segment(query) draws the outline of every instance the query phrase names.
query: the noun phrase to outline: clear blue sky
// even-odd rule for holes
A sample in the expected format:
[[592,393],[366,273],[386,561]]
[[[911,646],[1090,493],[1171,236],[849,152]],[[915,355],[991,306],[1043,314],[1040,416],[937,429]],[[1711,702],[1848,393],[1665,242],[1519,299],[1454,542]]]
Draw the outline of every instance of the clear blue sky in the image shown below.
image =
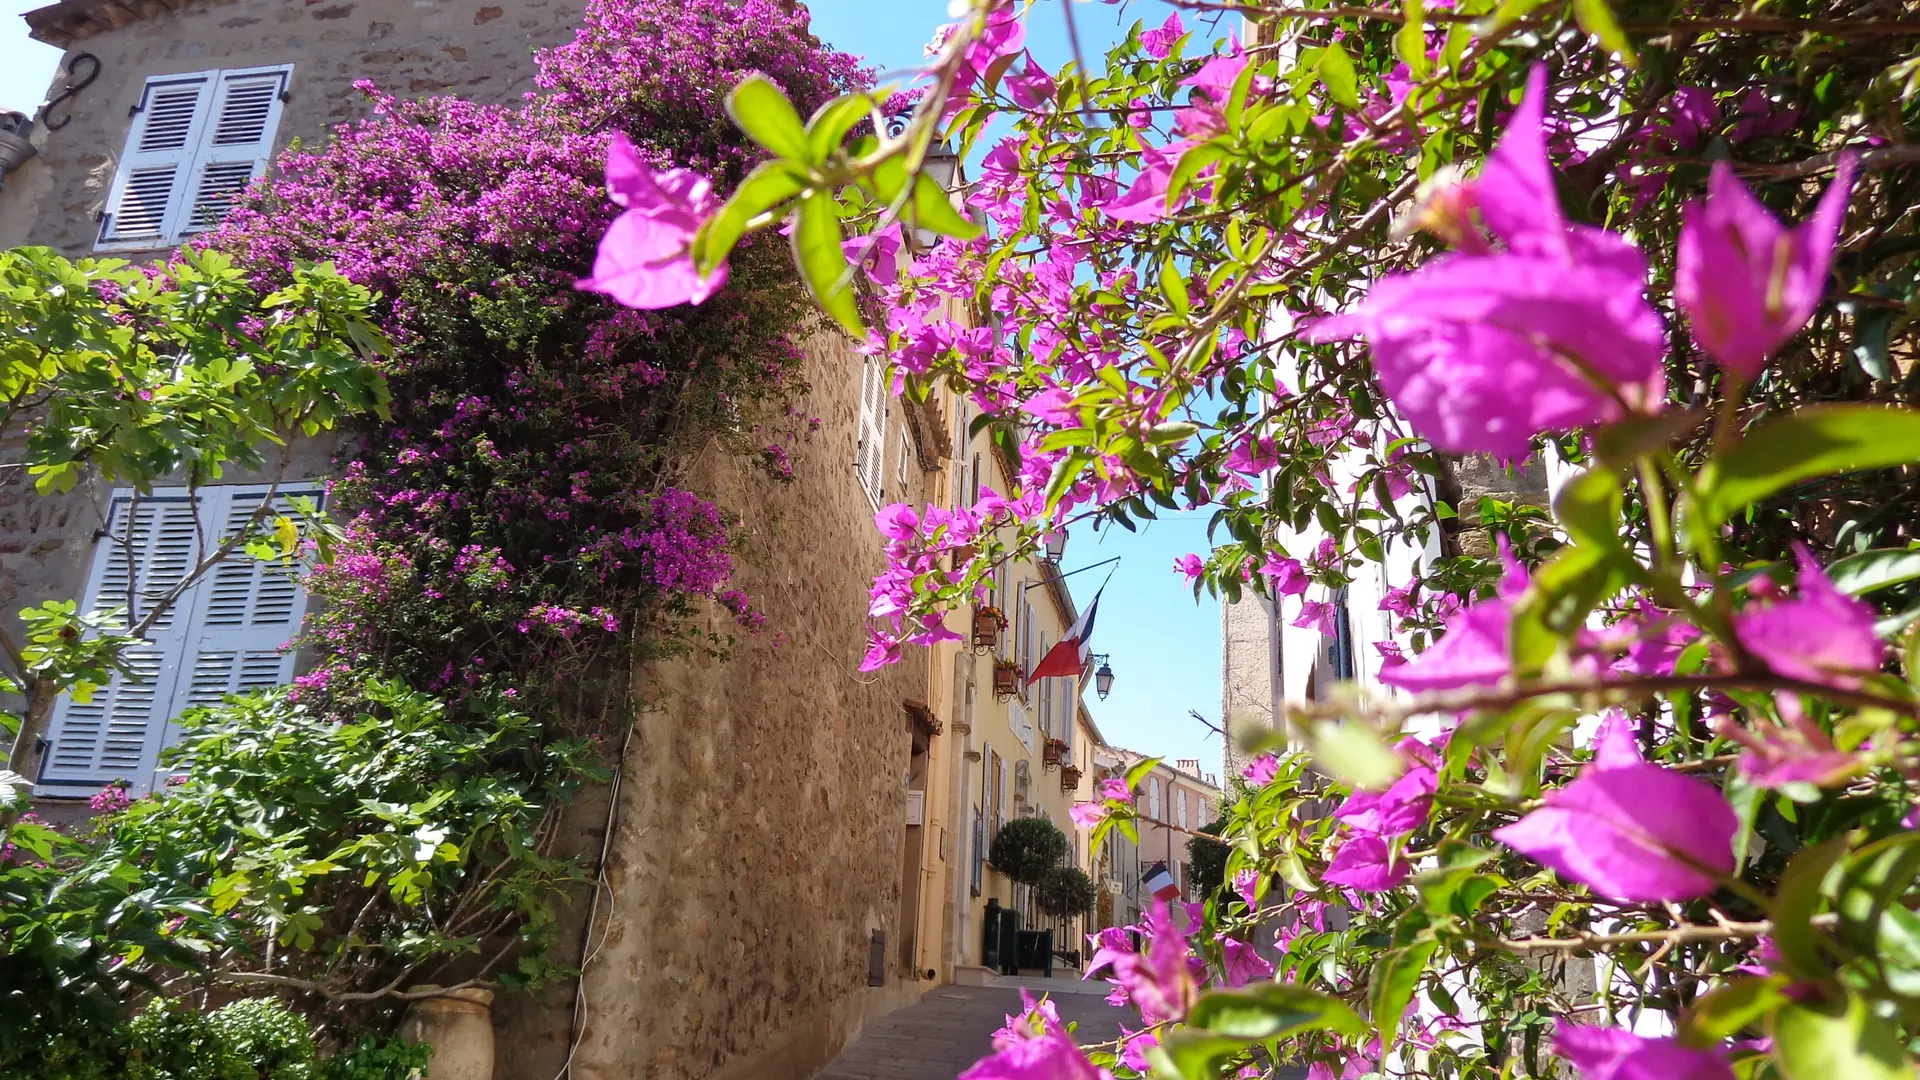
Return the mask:
[[[1171,569],[1174,557],[1190,551],[1206,552],[1203,514],[1149,522],[1138,535],[1115,529],[1101,535],[1076,533],[1065,562],[1069,570],[1115,555],[1125,556],[1104,597],[1093,646],[1097,651],[1111,654],[1117,680],[1109,700],[1090,699],[1090,707],[1108,740],[1149,754],[1199,758],[1210,771],[1219,769],[1220,742],[1186,714],[1192,708],[1218,723],[1220,696],[1219,607],[1210,599],[1196,605],[1183,579]],[[889,71],[916,66],[935,28],[947,19],[947,0],[811,0],[816,35]],[[18,13],[41,4],[16,1],[0,21],[0,108],[31,113],[42,99],[60,59],[60,51],[30,40]],[[1131,0],[1122,6],[1080,1],[1073,6],[1083,51],[1093,64],[1136,18],[1157,26],[1170,10],[1157,0]],[[1051,69],[1070,58],[1061,0],[1042,0],[1030,15],[1028,47]],[[1106,572],[1101,569],[1069,580],[1077,601],[1084,607]]]

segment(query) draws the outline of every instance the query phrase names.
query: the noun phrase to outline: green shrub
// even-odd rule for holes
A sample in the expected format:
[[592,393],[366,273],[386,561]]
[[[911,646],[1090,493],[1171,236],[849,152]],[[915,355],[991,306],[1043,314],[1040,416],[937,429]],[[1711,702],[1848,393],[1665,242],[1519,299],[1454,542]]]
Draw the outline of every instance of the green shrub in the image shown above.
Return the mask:
[[367,1036],[351,1048],[321,1063],[318,1074],[319,1080],[421,1080],[434,1049],[430,1045],[377,1036]]
[[1090,877],[1077,867],[1055,866],[1045,871],[1036,887],[1036,901],[1041,910],[1050,915],[1061,917],[1083,914],[1092,910],[1097,897],[1096,886]]
[[1048,870],[1062,863],[1069,849],[1068,840],[1058,827],[1045,818],[1030,817],[1012,820],[1003,825],[993,840],[989,853],[989,860],[993,867],[1016,882],[1031,885],[1037,885]]

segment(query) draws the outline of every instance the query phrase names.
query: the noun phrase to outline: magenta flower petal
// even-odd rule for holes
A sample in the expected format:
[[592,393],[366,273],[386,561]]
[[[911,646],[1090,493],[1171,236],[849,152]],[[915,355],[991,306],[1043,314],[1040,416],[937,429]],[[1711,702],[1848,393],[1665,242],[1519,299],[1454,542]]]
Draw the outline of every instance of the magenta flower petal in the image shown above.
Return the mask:
[[1410,661],[1381,670],[1381,682],[1414,693],[1477,685],[1496,685],[1510,673],[1509,634],[1511,603],[1504,599],[1489,599],[1464,608],[1447,623],[1446,635]]
[[1684,1047],[1671,1038],[1648,1039],[1621,1028],[1591,1026],[1560,1021],[1555,1026],[1551,1050],[1575,1066],[1582,1080],[1732,1080],[1734,1073],[1724,1056],[1712,1050]]
[[1140,37],[1142,48],[1151,56],[1157,59],[1166,59],[1170,54],[1173,47],[1185,33],[1184,26],[1178,12],[1173,12],[1159,28],[1143,32]]
[[1798,547],[1797,596],[1735,615],[1734,632],[1741,645],[1780,675],[1842,688],[1859,686],[1860,676],[1879,669],[1886,649],[1874,632],[1874,614],[1871,606],[1836,589],[1805,547]]
[[1857,167],[1851,156],[1843,158],[1813,214],[1799,228],[1788,230],[1741,183],[1724,160],[1713,167],[1707,199],[1693,201],[1683,208],[1683,226],[1677,249],[1674,298],[1688,316],[1694,338],[1706,352],[1727,369],[1749,379],[1757,375],[1770,355],[1808,321],[1824,293],[1831,259]]
[[1346,841],[1330,862],[1322,877],[1323,882],[1347,886],[1362,892],[1380,892],[1397,886],[1410,875],[1412,868],[1408,861],[1392,859],[1390,845],[1386,839],[1373,834],[1356,834]]
[[1546,794],[1543,806],[1514,824],[1494,831],[1494,838],[1603,896],[1624,901],[1690,900],[1710,893],[1716,887],[1712,872],[1729,873],[1734,867],[1732,842],[1739,820],[1717,789],[1697,779],[1642,762],[1626,765],[1587,768],[1574,782]]
[[1396,836],[1413,831],[1425,823],[1438,787],[1438,776],[1434,769],[1424,766],[1416,766],[1403,775],[1382,793],[1360,791],[1353,794],[1335,812],[1335,817],[1357,832],[1388,836]]

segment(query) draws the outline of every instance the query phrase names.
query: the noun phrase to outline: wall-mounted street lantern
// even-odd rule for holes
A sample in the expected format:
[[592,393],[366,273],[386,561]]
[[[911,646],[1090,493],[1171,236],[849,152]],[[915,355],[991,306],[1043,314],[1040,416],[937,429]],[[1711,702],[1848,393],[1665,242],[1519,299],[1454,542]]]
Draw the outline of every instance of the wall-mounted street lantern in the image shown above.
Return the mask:
[[18,168],[38,152],[30,140],[33,124],[32,120],[23,112],[0,112],[0,177]]
[[1095,689],[1099,697],[1104,700],[1109,696],[1115,676],[1109,661],[1109,654],[1093,654],[1090,659],[1099,663],[1094,676]]

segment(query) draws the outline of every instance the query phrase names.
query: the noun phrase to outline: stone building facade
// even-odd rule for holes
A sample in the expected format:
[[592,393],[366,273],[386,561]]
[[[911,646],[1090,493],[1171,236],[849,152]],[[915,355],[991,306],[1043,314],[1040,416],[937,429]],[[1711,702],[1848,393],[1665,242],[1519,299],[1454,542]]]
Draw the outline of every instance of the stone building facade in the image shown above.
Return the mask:
[[[737,583],[768,616],[768,632],[741,641],[727,661],[679,660],[643,669],[620,782],[570,806],[560,844],[602,865],[602,882],[563,915],[564,963],[583,967],[583,978],[495,1000],[499,1079],[805,1076],[833,1057],[870,1018],[918,996],[927,973],[915,954],[923,919],[925,853],[956,850],[922,840],[928,818],[909,826],[909,793],[944,737],[929,701],[930,659],[922,650],[874,676],[860,676],[867,585],[882,563],[871,519],[879,496],[924,504],[947,479],[948,436],[911,415],[872,414],[876,376],[833,330],[811,338],[803,375],[822,431],[794,448],[790,486],[723,459],[698,464],[684,484],[744,515]],[[573,0],[65,0],[27,15],[36,37],[69,49],[54,91],[97,61],[99,77],[51,111],[69,122],[33,131],[37,155],[7,176],[0,192],[0,244],[44,244],[75,258],[100,250],[135,257],[158,255],[185,235],[167,203],[139,236],[121,228],[132,166],[177,164],[190,200],[213,166],[245,161],[254,170],[295,139],[311,143],[366,107],[351,85],[363,79],[403,96],[445,91],[482,102],[506,102],[533,88],[532,50],[568,39],[581,13]],[[112,512],[112,493],[81,487],[70,500],[24,499],[18,486],[0,489],[0,589],[8,607],[81,595],[99,562],[94,532]],[[309,443],[289,463],[290,479],[323,478],[332,446]],[[885,447],[885,491],[871,489],[854,465],[867,454],[866,436]],[[171,122],[186,146],[154,151],[141,140]],[[253,125],[225,148],[213,133],[229,120]],[[945,807],[946,790],[921,804]]]

